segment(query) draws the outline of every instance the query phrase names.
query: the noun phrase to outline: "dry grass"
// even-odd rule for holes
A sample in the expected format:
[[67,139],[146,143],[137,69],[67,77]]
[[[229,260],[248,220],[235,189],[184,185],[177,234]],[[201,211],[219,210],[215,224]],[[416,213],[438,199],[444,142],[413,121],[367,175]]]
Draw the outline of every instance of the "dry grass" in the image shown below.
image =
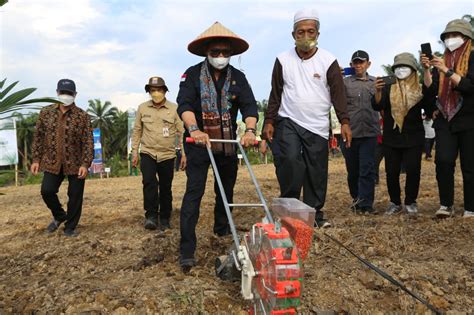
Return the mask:
[[[61,233],[47,234],[44,229],[50,220],[50,214],[40,197],[38,185],[2,188],[0,198],[0,313],[85,313],[89,314],[110,313],[120,314],[131,313],[200,313],[217,314],[239,313],[247,308],[239,293],[239,284],[222,282],[214,276],[214,258],[227,252],[230,239],[216,240],[212,237],[213,207],[212,176],[210,176],[206,194],[203,201],[198,229],[199,240],[197,253],[198,265],[189,276],[182,275],[177,264],[179,235],[179,209],[185,185],[185,174],[179,171],[175,176],[172,229],[165,234],[143,230],[141,178],[137,177],[89,180],[86,185],[83,213],[79,228],[80,236],[74,239],[64,237]],[[326,214],[334,225],[328,232],[386,271],[444,311],[451,310],[474,312],[474,247],[473,242],[474,220],[457,217],[442,221],[431,219],[438,204],[434,165],[430,162],[423,162],[422,181],[418,202],[421,214],[417,219],[410,219],[404,215],[392,217],[379,216],[358,216],[348,211],[349,199],[343,159],[331,159]],[[305,280],[303,304],[298,311],[305,313],[326,309],[351,312],[422,313],[427,309],[368,269],[317,230],[314,245],[305,264]],[[261,165],[254,168],[265,196],[269,200],[279,195],[272,165]],[[245,170],[241,167],[234,202],[249,202],[257,200]],[[236,209],[234,218],[240,231],[245,231],[263,215],[260,209]],[[375,206],[383,211],[388,201],[382,170],[381,184],[377,189]],[[462,181],[459,174],[456,181],[456,208],[462,209]],[[66,182],[61,189],[61,199],[65,200]]]

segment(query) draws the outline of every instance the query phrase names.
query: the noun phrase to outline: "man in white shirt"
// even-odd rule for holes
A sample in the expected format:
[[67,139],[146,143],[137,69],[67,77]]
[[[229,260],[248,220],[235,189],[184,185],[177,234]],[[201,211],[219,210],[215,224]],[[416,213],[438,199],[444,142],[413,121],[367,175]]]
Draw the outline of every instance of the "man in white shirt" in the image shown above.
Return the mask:
[[347,110],[347,102],[343,80],[337,60],[332,54],[316,46],[319,35],[319,18],[316,10],[310,9],[297,11],[294,18],[294,28],[292,33],[296,47],[278,55],[274,67],[272,77],[272,88],[269,99],[269,105],[265,114],[264,137],[270,142],[277,141],[280,148],[280,156],[281,170],[279,178],[281,197],[299,198],[303,187],[303,202],[316,209],[316,220],[315,225],[319,227],[327,227],[331,225],[324,219],[322,209],[325,202],[327,186],[328,162],[329,114],[331,106],[335,108],[338,119],[341,124],[341,133],[344,144],[349,147],[352,139]]

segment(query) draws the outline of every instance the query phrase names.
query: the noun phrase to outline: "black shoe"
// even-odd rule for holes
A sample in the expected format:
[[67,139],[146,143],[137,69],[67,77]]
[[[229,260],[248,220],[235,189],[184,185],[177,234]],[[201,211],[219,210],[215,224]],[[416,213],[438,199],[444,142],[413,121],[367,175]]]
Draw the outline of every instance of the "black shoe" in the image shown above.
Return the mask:
[[51,233],[57,230],[62,222],[63,221],[59,221],[55,219],[54,218],[48,226],[47,225],[47,230],[50,234]]
[[180,265],[183,273],[186,274],[187,274],[191,271],[192,267],[196,266],[196,262],[194,258],[190,258],[188,259],[184,259],[180,261]]
[[378,211],[372,207],[370,206],[366,206],[368,207],[361,207],[360,210],[362,213],[373,214],[373,215],[378,214]]
[[331,227],[331,224],[325,219],[316,219],[314,225],[315,227],[322,228],[327,228]]
[[172,228],[171,227],[171,226],[168,220],[160,220],[160,229],[161,231],[165,231]]
[[145,229],[152,230],[156,230],[158,227],[158,225],[156,221],[152,219],[147,218],[145,221],[144,226]]
[[65,229],[64,231],[64,235],[68,237],[77,237],[79,233],[72,229]]

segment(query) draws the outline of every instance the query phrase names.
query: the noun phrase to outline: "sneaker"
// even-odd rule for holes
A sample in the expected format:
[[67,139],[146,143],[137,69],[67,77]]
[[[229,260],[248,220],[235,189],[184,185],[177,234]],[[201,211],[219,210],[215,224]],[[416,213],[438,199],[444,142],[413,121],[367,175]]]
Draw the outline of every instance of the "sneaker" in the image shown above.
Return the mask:
[[49,225],[47,226],[47,230],[50,234],[51,233],[57,230],[62,222],[55,219],[53,219]]
[[474,218],[474,213],[473,211],[469,211],[465,210],[463,216],[463,218]]
[[362,213],[373,214],[373,215],[378,214],[378,211],[372,207],[371,206],[367,206],[365,207],[361,207],[360,210]]
[[408,215],[417,215],[418,211],[417,204],[415,203],[411,203],[413,204],[405,205],[406,210]]
[[454,208],[453,206],[449,206],[451,207],[441,205],[439,209],[436,211],[435,216],[438,218],[442,219],[450,217],[454,215]]
[[385,215],[391,215],[396,214],[402,211],[402,209],[401,205],[397,205],[392,202],[391,201],[385,212]]
[[68,237],[77,237],[79,233],[72,229],[65,229],[64,231],[64,235]]
[[148,217],[145,221],[144,226],[145,229],[152,230],[156,230],[158,226],[157,222],[156,221],[149,218]]
[[320,228],[330,228],[332,225],[325,219],[316,219],[315,222],[314,226]]

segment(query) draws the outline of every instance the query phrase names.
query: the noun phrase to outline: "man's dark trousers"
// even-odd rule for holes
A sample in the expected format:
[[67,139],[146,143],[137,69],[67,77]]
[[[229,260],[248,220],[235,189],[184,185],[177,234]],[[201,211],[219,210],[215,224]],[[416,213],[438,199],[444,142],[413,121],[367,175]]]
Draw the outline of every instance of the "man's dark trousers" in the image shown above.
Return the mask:
[[69,185],[67,193],[68,197],[67,208],[67,213],[63,208],[58,198],[57,194],[65,176],[61,170],[58,175],[48,172],[44,172],[41,188],[41,194],[43,199],[47,206],[51,211],[54,219],[60,222],[66,221],[65,225],[65,229],[74,230],[78,224],[81,216],[82,208],[85,179],[79,179],[77,175],[67,175]]
[[348,175],[347,176],[350,193],[353,200],[359,199],[358,205],[361,207],[372,207],[374,199],[375,179],[375,151],[377,143],[377,137],[364,137],[362,138],[353,138],[351,144],[351,148],[346,148],[345,145],[341,145],[342,152],[344,156]]
[[[180,215],[180,226],[181,236],[180,247],[181,263],[194,258],[194,254],[197,242],[195,230],[199,217],[201,200],[204,194],[210,160],[205,148],[192,144],[185,144],[185,150],[187,159],[186,172],[187,178],[186,191],[184,195]],[[236,155],[228,156],[221,154],[215,154],[214,156],[227,199],[229,203],[233,203],[233,191],[237,176],[238,160]],[[214,178],[215,203],[214,212],[214,234],[223,235],[230,233],[230,228],[225,210],[216,179]]]
[[156,222],[158,218],[158,209],[161,223],[169,223],[172,209],[172,184],[174,173],[174,158],[158,162],[147,154],[141,153],[140,155],[141,159],[140,164],[142,175],[144,201],[145,217]]
[[279,178],[281,197],[299,199],[303,187],[303,202],[316,209],[316,220],[323,220],[323,213],[321,210],[324,206],[327,188],[328,170],[328,140],[303,128],[288,118],[283,118],[279,117],[276,125],[280,152]]

